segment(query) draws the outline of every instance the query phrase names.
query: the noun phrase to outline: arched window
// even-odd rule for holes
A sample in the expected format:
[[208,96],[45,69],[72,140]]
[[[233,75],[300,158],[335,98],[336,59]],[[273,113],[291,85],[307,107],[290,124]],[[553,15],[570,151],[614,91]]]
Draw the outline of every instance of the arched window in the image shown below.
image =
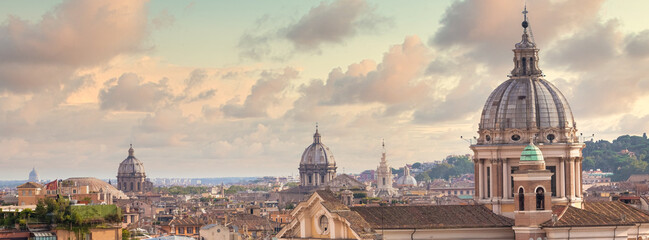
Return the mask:
[[522,58],[522,75],[527,75],[527,71],[526,58]]
[[133,191],[134,190],[134,186],[133,182],[130,182],[130,191]]
[[141,191],[141,182],[138,182],[137,185],[137,191]]
[[521,188],[519,188],[518,194],[519,196],[518,195],[519,207],[519,211],[524,211],[524,190],[521,186]]
[[533,74],[533,72],[535,68],[534,64],[534,60],[531,56],[530,58],[530,70]]
[[311,184],[312,182],[312,175],[308,175],[308,183]]
[[386,181],[385,176],[383,179],[382,177],[383,186],[387,185],[386,184]]
[[544,210],[544,190],[542,187],[538,187],[536,191],[536,210]]

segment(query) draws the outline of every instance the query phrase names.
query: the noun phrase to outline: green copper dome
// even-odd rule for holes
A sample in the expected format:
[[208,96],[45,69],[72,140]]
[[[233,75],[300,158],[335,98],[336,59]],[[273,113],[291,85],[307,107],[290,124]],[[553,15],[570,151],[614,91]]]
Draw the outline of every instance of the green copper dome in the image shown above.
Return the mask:
[[525,147],[521,155],[520,160],[521,161],[544,161],[543,155],[540,149],[532,143],[529,144],[529,145]]

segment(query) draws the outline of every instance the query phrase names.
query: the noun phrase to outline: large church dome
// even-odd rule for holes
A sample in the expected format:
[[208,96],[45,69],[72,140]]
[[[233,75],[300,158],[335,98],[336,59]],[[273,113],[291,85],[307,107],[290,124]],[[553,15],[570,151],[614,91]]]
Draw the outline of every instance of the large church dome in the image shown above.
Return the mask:
[[124,176],[128,176],[130,177],[132,176],[143,177],[145,176],[145,172],[143,164],[141,161],[134,157],[134,151],[132,147],[133,146],[131,146],[128,151],[129,155],[126,159],[121,162],[118,169],[118,177]]
[[40,182],[40,178],[39,175],[35,169],[35,166],[29,174],[29,176],[28,181],[31,182]]
[[329,148],[321,142],[321,137],[317,129],[314,135],[314,139],[313,143],[306,148],[302,155],[300,165],[311,165],[315,164],[320,165],[328,165],[335,166],[335,161],[334,157]]
[[514,60],[515,66],[509,79],[496,88],[489,96],[484,106],[479,125],[480,137],[477,144],[525,143],[531,137],[535,137],[536,142],[553,143],[571,143],[575,141],[576,126],[571,109],[565,97],[554,85],[543,78],[544,76],[538,66],[538,49],[525,31],[521,41],[515,45],[514,54]]

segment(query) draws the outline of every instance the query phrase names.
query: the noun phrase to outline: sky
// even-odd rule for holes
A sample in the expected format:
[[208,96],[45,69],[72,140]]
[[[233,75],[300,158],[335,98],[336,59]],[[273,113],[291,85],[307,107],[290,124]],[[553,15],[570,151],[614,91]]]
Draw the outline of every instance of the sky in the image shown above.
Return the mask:
[[[171,1],[39,1],[0,1],[0,179],[26,179],[33,166],[43,179],[89,176],[114,179],[119,163],[127,157],[128,144],[133,144],[135,156],[143,162],[148,177],[215,177],[296,175],[303,150],[312,143],[317,122],[323,143],[332,150],[340,173],[355,173],[377,167],[381,154],[381,142],[384,138],[389,164],[396,168],[408,163],[438,161],[449,155],[470,153],[466,139],[476,135],[481,110],[490,92],[506,79],[512,68],[513,45],[520,41],[523,1],[510,0],[470,1],[381,1],[348,0],[310,1]],[[540,66],[547,78],[561,90],[571,105],[579,132],[609,141],[622,134],[640,135],[649,128],[649,26],[646,21],[647,1],[577,0],[527,0],[528,16],[534,39],[540,49]]]

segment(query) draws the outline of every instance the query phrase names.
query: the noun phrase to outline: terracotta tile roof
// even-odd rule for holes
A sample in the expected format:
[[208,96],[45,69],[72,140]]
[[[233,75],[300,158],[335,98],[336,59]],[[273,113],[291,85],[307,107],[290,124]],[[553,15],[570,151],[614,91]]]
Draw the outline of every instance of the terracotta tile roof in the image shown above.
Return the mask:
[[584,209],[589,211],[608,216],[613,218],[620,219],[624,216],[626,222],[637,223],[649,223],[649,215],[648,213],[618,201],[610,201],[606,202],[584,202]]
[[645,182],[649,181],[649,175],[647,174],[633,174],[626,180],[629,182]]
[[570,206],[555,205],[552,209],[553,214],[557,214],[557,219],[555,222],[551,219],[540,225],[546,227],[576,227],[595,226],[609,226],[632,225],[631,223],[623,222],[618,218],[611,217],[586,210],[581,209]]
[[393,229],[416,228],[464,228],[487,227],[510,227],[514,225],[514,220],[506,217],[497,215],[482,205],[437,205],[435,206],[398,206],[376,207],[352,207],[351,210],[356,212],[375,229]]
[[370,238],[376,234],[372,229],[370,224],[358,213],[354,211],[343,211],[335,213],[337,214],[345,219],[350,223],[350,227],[358,234],[359,234],[362,239]]
[[166,225],[185,226],[206,225],[210,222],[208,219],[191,217],[186,217],[188,218],[181,218],[183,219],[177,218],[172,220]]
[[28,182],[26,183],[25,183],[21,185],[17,186],[17,188],[41,188],[44,186],[40,184],[35,182]]
[[266,218],[254,215],[248,214],[235,214],[232,218],[229,225],[233,226],[237,226],[241,228],[244,226],[247,226],[247,229],[253,231],[273,231],[275,226],[279,226],[273,222]]
[[329,190],[319,190],[315,192],[325,201],[321,202],[321,204],[331,212],[348,210],[350,209],[345,205],[341,203],[339,199],[335,196],[333,192]]

